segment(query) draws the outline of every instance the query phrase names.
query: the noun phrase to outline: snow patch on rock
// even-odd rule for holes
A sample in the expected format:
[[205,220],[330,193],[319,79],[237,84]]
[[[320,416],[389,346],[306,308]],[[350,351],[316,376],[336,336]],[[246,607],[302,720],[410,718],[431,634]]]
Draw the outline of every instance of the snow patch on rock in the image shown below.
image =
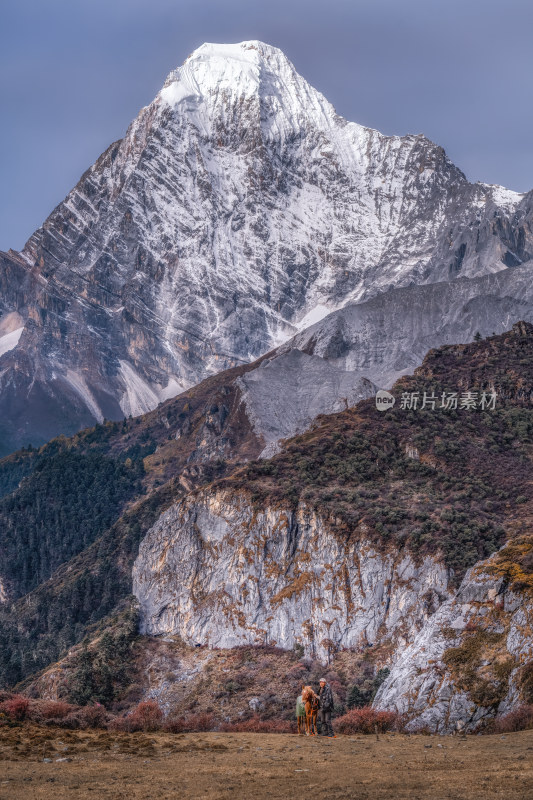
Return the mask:
[[14,349],[17,345],[24,329],[23,326],[8,333],[4,333],[4,334],[0,336],[0,356],[9,351]]

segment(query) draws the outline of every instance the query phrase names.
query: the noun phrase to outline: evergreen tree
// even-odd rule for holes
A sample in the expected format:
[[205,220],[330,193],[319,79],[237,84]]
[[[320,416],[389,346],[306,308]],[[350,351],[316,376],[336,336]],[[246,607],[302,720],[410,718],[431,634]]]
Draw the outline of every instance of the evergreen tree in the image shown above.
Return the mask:
[[94,671],[94,653],[89,650],[85,642],[82,649],[78,657],[78,667],[74,674],[70,691],[70,701],[78,705],[86,705],[92,698],[95,692]]
[[367,705],[368,701],[367,694],[361,690],[358,685],[354,684],[348,690],[346,700],[347,709],[360,708]]

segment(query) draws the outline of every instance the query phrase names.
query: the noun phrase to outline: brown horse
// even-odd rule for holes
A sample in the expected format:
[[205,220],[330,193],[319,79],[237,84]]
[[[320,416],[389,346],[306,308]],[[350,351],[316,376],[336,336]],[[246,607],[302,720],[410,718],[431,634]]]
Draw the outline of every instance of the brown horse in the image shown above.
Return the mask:
[[317,717],[319,706],[319,699],[310,686],[306,686],[302,692],[302,700],[305,704],[306,716],[306,735],[317,735]]

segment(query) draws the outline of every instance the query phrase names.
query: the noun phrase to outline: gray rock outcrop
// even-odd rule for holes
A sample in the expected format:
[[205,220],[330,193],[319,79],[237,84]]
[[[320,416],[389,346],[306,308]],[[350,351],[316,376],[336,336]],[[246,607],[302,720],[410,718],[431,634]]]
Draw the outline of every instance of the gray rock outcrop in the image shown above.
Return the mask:
[[523,702],[518,684],[521,666],[533,660],[533,602],[507,589],[503,580],[489,570],[496,556],[469,569],[457,593],[440,606],[414,638],[410,646],[398,652],[389,675],[379,690],[374,702],[375,707],[398,711],[409,719],[408,728],[415,730],[421,728],[443,733],[459,730],[470,731],[499,714],[504,714]]
[[207,491],[188,497],[165,512],[143,540],[133,571],[133,592],[139,601],[142,632],[152,635],[179,635],[187,642],[222,647],[267,643],[290,649],[299,643],[309,653],[326,662],[331,651],[340,647],[366,647],[390,637],[400,649],[406,646],[431,613],[448,595],[448,572],[439,560],[428,556],[418,566],[408,554],[380,554],[362,535],[360,541],[345,543],[335,536],[322,518],[301,505],[295,513],[287,509],[254,508],[245,494]]

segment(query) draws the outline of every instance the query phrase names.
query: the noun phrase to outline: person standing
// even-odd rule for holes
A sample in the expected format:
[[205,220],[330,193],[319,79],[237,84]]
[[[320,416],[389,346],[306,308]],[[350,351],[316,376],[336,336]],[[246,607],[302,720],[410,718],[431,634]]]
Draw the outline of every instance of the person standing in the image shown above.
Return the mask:
[[331,724],[332,714],[334,706],[333,695],[331,688],[325,678],[320,680],[320,688],[319,693],[321,717],[321,735],[330,738],[336,738]]
[[296,703],[296,712],[298,731],[298,735],[304,735],[305,731],[306,713],[305,704],[302,695],[305,689],[305,684],[302,684],[302,693],[298,697]]

